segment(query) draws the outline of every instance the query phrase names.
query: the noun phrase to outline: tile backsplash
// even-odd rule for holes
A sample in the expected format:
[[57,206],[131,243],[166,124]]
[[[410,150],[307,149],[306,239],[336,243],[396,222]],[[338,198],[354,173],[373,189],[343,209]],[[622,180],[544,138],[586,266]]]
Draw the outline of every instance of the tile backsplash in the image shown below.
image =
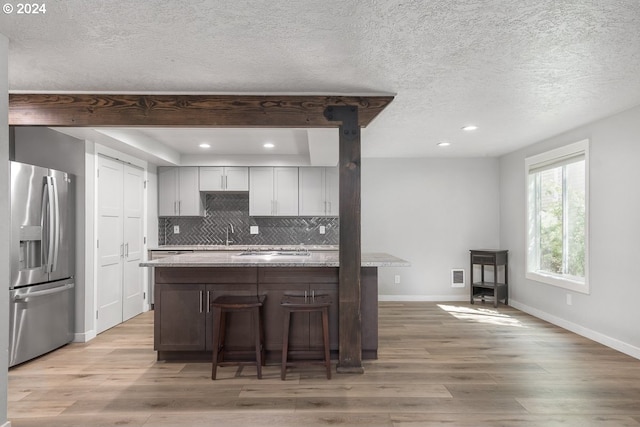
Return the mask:
[[[226,231],[229,224],[233,226],[234,232],[229,234],[229,239],[236,245],[295,245],[299,244],[316,245],[337,245],[339,241],[339,219],[334,217],[249,217],[249,201],[248,194],[205,193],[206,212],[204,217],[168,217],[159,219],[159,235],[158,242],[162,245],[224,245],[226,241]],[[250,234],[250,226],[259,226],[259,234]],[[325,234],[319,234],[320,226],[325,226]],[[174,226],[179,226],[179,234],[174,234]]]

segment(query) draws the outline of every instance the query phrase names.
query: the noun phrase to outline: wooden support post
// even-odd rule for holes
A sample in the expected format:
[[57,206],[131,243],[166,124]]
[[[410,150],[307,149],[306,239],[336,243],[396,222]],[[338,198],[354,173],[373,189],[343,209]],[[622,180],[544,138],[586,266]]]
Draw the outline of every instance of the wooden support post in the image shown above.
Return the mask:
[[340,227],[339,284],[339,359],[337,373],[363,373],[362,359],[361,302],[361,143],[360,129],[358,123],[358,106],[330,106],[323,112],[328,121],[342,121],[339,130],[339,223]]

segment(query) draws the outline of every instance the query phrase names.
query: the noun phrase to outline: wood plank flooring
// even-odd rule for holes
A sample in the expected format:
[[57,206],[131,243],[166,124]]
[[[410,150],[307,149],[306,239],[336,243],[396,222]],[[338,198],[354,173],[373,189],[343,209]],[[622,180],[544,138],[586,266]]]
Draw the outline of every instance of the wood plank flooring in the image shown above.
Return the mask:
[[640,361],[503,305],[496,310],[490,304],[440,303],[380,303],[379,360],[365,362],[365,375],[334,374],[328,381],[321,366],[289,369],[286,382],[280,380],[279,366],[266,366],[262,380],[256,380],[255,368],[219,367],[217,381],[210,380],[210,363],[156,363],[153,348],[152,313],[146,313],[102,334],[89,343],[73,344],[9,371],[9,417],[14,427],[96,427],[121,425],[133,427],[168,426],[192,427],[217,426],[382,426],[387,427],[444,426],[640,426]]

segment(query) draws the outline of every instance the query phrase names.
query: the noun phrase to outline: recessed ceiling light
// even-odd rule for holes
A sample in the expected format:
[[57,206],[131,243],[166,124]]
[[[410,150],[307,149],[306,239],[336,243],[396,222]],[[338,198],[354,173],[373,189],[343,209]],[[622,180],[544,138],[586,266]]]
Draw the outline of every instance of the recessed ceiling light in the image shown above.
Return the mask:
[[437,146],[442,147],[446,147],[451,145],[451,143],[447,141],[444,141],[437,143]]
[[473,131],[478,129],[478,126],[474,125],[469,125],[462,127],[462,130],[467,131]]
[[201,143],[203,144],[199,144],[199,147],[204,148],[210,148],[210,144],[206,143]]
[[272,143],[266,143],[262,146],[265,148],[274,148],[275,145]]

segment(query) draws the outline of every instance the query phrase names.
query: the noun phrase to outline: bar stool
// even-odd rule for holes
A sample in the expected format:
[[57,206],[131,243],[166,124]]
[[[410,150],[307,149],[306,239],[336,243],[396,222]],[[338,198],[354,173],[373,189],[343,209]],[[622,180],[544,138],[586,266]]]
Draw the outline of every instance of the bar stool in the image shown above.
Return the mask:
[[[216,298],[211,304],[213,311],[213,337],[212,380],[216,379],[217,366],[240,365],[251,365],[255,364],[257,368],[257,378],[262,379],[262,368],[265,364],[264,345],[264,328],[262,318],[262,309],[266,296],[234,296],[229,295]],[[226,314],[231,312],[250,312],[252,316],[253,332],[255,340],[255,361],[223,361],[225,340]]]
[[[331,368],[329,338],[329,308],[332,302],[328,295],[322,295],[310,297],[285,295],[281,301],[281,305],[285,312],[284,319],[283,340],[281,370],[281,379],[285,380],[287,366],[294,366],[298,364],[323,364],[326,368],[327,379],[331,379]],[[324,360],[320,361],[310,360],[291,362],[287,362],[288,356],[289,326],[291,314],[297,312],[322,312],[322,323],[324,350]]]

